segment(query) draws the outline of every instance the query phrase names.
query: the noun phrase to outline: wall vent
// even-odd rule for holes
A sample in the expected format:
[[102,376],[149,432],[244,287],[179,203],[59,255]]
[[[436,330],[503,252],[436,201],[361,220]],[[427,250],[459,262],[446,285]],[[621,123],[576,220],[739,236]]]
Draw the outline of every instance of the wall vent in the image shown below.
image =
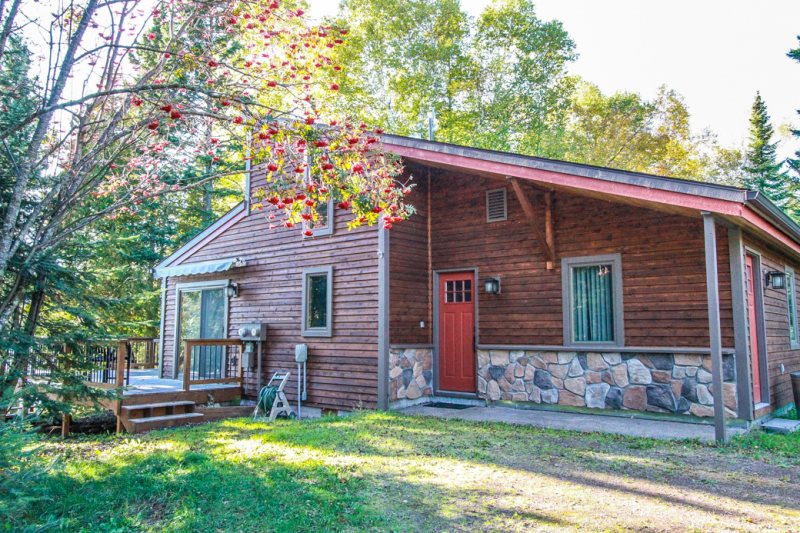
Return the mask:
[[486,204],[487,222],[495,222],[507,220],[507,192],[505,188],[486,191]]

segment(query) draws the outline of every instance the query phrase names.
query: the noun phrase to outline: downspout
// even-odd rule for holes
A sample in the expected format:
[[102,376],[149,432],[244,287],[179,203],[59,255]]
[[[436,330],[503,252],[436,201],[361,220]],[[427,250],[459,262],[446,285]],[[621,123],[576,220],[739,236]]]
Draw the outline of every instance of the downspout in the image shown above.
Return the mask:
[[167,278],[165,275],[161,280],[161,302],[160,321],[159,344],[159,376],[162,376],[163,368],[164,346],[165,325],[166,303],[167,282]]
[[379,222],[378,247],[378,371],[377,406],[380,411],[388,409],[388,389],[389,337],[389,236],[381,218]]

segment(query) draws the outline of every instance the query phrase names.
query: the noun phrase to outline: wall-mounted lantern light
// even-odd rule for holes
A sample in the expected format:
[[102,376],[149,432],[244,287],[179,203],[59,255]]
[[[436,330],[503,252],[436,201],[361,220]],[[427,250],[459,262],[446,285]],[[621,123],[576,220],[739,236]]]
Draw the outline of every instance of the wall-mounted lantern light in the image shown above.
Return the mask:
[[486,294],[501,294],[501,284],[499,279],[491,277],[485,279],[484,284],[484,289]]
[[229,298],[231,298],[238,297],[239,287],[238,289],[238,284],[234,283],[230,283],[226,288],[226,293]]
[[771,271],[766,274],[765,278],[766,286],[769,288],[780,290],[785,289],[785,282],[786,278],[784,272],[776,271]]

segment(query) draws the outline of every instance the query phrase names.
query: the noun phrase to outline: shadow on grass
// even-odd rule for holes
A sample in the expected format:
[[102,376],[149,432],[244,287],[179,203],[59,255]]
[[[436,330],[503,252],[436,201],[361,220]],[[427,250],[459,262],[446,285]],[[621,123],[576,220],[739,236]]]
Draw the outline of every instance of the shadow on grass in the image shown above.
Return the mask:
[[[240,419],[121,438],[87,439],[66,444],[57,456],[64,457],[33,482],[37,492],[48,496],[28,503],[22,516],[4,516],[0,493],[0,522],[11,520],[13,530],[54,521],[69,530],[238,530],[242,531],[430,530],[490,529],[511,521],[530,527],[578,527],[557,510],[538,511],[532,502],[510,503],[520,495],[503,477],[505,471],[656,501],[709,513],[718,517],[742,516],[748,511],[707,501],[702,494],[788,509],[800,508],[797,471],[790,470],[791,484],[770,478],[780,470],[762,463],[726,456],[717,450],[694,443],[680,444],[591,434],[587,435],[507,425],[442,420],[383,413],[359,413],[352,417],[269,424]],[[455,464],[503,470],[483,488],[458,487],[456,472],[444,483],[413,471],[438,460],[445,469]],[[762,486],[752,484],[753,475],[761,476]],[[393,468],[379,469],[390,460]]]
[[[794,510],[800,508],[799,471],[795,468],[782,468],[738,456],[692,441],[680,443],[597,434],[579,434],[504,424],[432,419],[391,413],[369,413],[350,418],[332,418],[306,425],[280,425],[263,430],[238,429],[265,440],[329,452],[389,457],[416,456],[444,457],[481,464],[490,464],[554,478],[590,487],[606,489],[646,497],[725,516],[744,515],[745,511],[712,505],[675,495],[668,496],[658,487],[674,487],[760,505],[768,505]],[[643,482],[631,485],[631,479]]]
[[[46,475],[37,480],[37,489],[48,494],[46,499],[29,502],[24,513],[13,517],[1,517],[14,530],[35,529],[44,524],[56,524],[64,530],[140,531],[149,529],[188,531],[234,531],[453,530],[470,528],[471,524],[482,525],[487,516],[479,512],[470,517],[445,513],[439,504],[471,497],[466,492],[416,484],[387,472],[364,472],[349,464],[333,465],[298,456],[282,460],[280,454],[256,449],[250,454],[234,454],[224,441],[241,442],[248,438],[246,433],[263,435],[266,428],[245,432],[207,426],[181,431],[181,441],[172,441],[175,431],[161,432],[120,444],[120,449],[108,456],[74,456],[67,462],[50,465]],[[538,525],[569,526],[567,522],[543,513],[520,512],[493,505],[484,510],[492,516],[507,515]],[[404,504],[397,499],[386,501],[389,494],[404,495],[412,500]],[[413,512],[402,512],[404,505]]]

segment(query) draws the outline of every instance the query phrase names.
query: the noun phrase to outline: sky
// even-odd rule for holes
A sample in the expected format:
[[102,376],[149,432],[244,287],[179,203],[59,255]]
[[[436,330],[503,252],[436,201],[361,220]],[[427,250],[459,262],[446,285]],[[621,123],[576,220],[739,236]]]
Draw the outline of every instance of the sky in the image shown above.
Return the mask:
[[[579,59],[571,65],[570,72],[598,85],[604,92],[631,91],[649,98],[664,84],[683,95],[691,112],[693,128],[698,132],[706,128],[716,133],[721,145],[741,147],[746,140],[750,111],[756,91],[760,91],[777,130],[781,124],[800,125],[796,109],[800,108],[800,64],[786,57],[787,50],[798,46],[797,36],[800,32],[800,0],[534,0],[539,17],[545,20],[559,19],[576,43]],[[310,0],[310,16],[317,17],[335,13],[338,2],[331,0]],[[464,10],[477,17],[490,0],[461,0]],[[800,144],[790,138],[782,138],[779,151],[782,156],[789,156]]]

